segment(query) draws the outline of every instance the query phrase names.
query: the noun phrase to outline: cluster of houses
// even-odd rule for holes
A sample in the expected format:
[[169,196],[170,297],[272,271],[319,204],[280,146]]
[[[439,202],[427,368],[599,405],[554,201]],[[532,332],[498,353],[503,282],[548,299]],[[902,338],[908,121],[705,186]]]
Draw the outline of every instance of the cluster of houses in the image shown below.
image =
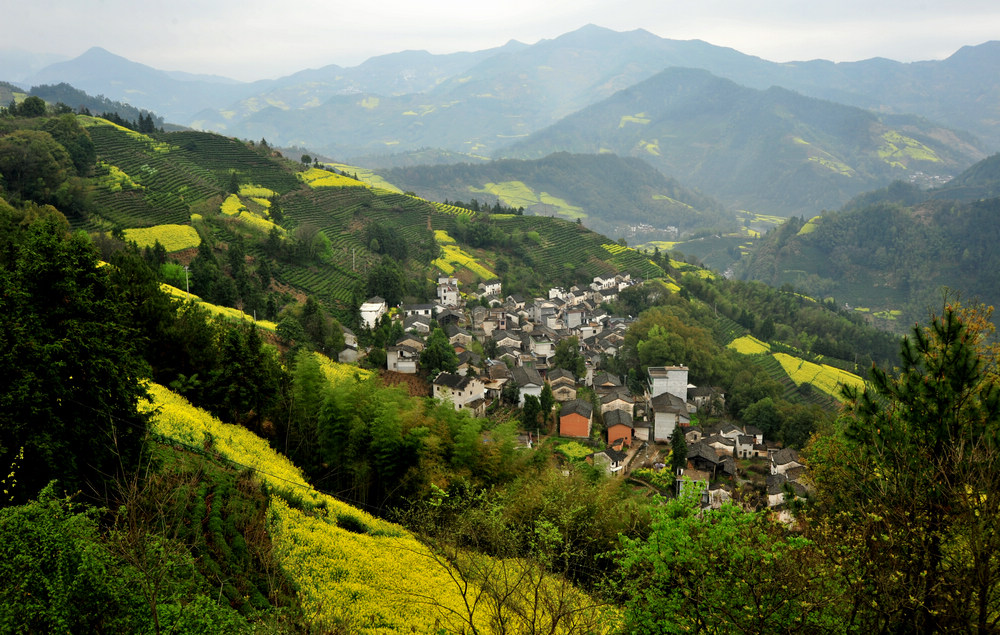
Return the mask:
[[[599,369],[602,356],[615,356],[632,320],[610,314],[600,306],[634,283],[629,276],[596,277],[588,287],[552,288],[546,298],[527,299],[515,294],[502,297],[499,279],[478,284],[476,304],[466,307],[456,278],[443,276],[438,279],[436,304],[403,305],[393,318],[402,321],[404,335],[386,350],[386,370],[408,374],[418,373],[420,356],[434,319],[441,326],[460,360],[457,373],[442,372],[432,380],[433,396],[475,416],[484,416],[487,406],[500,395],[508,381],[516,383],[519,407],[528,395],[539,397],[546,382],[559,406],[558,435],[592,441],[596,416],[604,423],[603,450],[596,451],[587,460],[613,474],[623,471],[642,443],[668,443],[676,427],[683,428],[688,445],[688,467],[679,474],[677,483],[702,488],[706,504],[719,504],[731,494],[724,488],[708,486],[720,476],[736,476],[736,459],[759,457],[772,460],[772,475],[768,479],[769,502],[774,488],[774,506],[782,504],[784,491],[802,492],[801,467],[793,451],[766,444],[761,430],[725,425],[715,430],[691,427],[691,415],[700,409],[721,412],[726,398],[720,388],[690,386],[686,366],[648,367],[649,382],[637,396],[614,375]],[[559,342],[574,336],[587,368],[582,378],[552,364]],[[384,300],[375,296],[361,306],[362,321],[371,329],[388,310]],[[591,387],[600,405],[577,397],[579,386]],[[474,340],[493,353],[488,358],[471,351]],[[352,361],[358,356],[348,348],[341,360]]]
[[809,487],[805,478],[806,470],[796,451],[790,448],[783,448],[772,442],[765,442],[763,432],[754,426],[737,426],[729,423],[713,427],[688,426],[684,429],[687,446],[687,468],[677,469],[675,490],[679,493],[690,487],[700,492],[702,506],[717,508],[724,502],[732,499],[732,484],[738,476],[737,459],[763,458],[769,470],[766,479],[766,506],[774,511],[784,520],[791,520],[786,498],[804,498]]

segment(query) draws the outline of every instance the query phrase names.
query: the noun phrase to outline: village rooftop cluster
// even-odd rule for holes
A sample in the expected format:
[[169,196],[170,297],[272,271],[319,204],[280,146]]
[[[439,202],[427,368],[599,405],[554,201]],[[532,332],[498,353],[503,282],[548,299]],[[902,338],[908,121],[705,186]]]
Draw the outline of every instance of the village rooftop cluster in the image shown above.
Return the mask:
[[[374,328],[382,319],[401,320],[405,335],[386,348],[386,371],[414,376],[420,368],[420,357],[434,321],[443,329],[460,362],[455,373],[443,372],[431,379],[433,397],[482,418],[494,404],[498,404],[505,387],[516,386],[518,407],[523,407],[528,394],[538,398],[547,383],[557,404],[557,422],[547,432],[582,443],[594,450],[585,460],[616,477],[648,464],[662,472],[674,429],[680,427],[687,443],[687,465],[674,475],[674,492],[693,486],[702,492],[702,505],[716,507],[731,499],[741,482],[759,481],[759,489],[766,491],[757,504],[774,509],[783,519],[790,519],[786,500],[805,497],[809,484],[796,451],[765,440],[761,429],[727,423],[712,427],[697,425],[698,415],[722,414],[726,396],[720,387],[698,387],[688,383],[688,368],[682,365],[647,368],[648,381],[639,395],[602,367],[602,360],[616,355],[634,318],[610,314],[606,307],[625,288],[642,283],[628,274],[594,278],[590,285],[548,289],[548,297],[526,298],[517,294],[503,296],[500,279],[481,282],[474,294],[462,295],[457,278],[443,275],[437,279],[437,302],[389,307],[382,297],[371,297],[359,307],[364,328]],[[575,338],[587,372],[582,377],[552,364],[558,344],[567,338]],[[360,354],[355,334],[345,328],[346,348],[339,355],[341,362],[356,362]],[[591,389],[600,405],[577,396],[582,385]],[[473,340],[495,354],[489,357],[471,351]],[[527,447],[538,441],[529,430],[520,440]]]

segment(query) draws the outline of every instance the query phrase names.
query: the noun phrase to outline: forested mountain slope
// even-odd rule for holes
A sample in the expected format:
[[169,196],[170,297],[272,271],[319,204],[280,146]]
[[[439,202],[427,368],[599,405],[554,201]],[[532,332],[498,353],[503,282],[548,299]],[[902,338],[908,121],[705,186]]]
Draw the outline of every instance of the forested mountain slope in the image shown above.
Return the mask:
[[996,242],[1000,236],[1000,199],[990,196],[997,191],[997,156],[978,163],[946,185],[926,192],[900,184],[860,196],[837,213],[825,213],[806,222],[795,218],[766,235],[741,267],[742,277],[779,285],[789,283],[817,297],[833,297],[836,301],[876,312],[883,320],[900,317],[896,329],[926,316],[931,311],[940,311],[944,289],[965,298],[974,298],[991,305],[1000,301],[998,293]]
[[664,172],[736,208],[781,215],[799,214],[839,207],[854,195],[917,173],[951,176],[985,156],[975,140],[918,118],[885,116],[797,94],[784,89],[754,90],[696,69],[670,69],[576,113],[504,150],[506,156],[536,158],[560,149],[583,153],[614,152],[623,156],[640,157]]
[[549,216],[554,215],[572,220],[579,219],[589,228],[612,237],[625,236],[631,226],[643,224],[660,230],[661,239],[667,227],[672,226],[683,233],[698,228],[735,226],[734,217],[709,197],[686,188],[675,180],[664,176],[642,161],[610,155],[577,155],[557,153],[541,159],[532,161],[500,160],[485,164],[464,164],[445,166],[420,166],[383,171],[385,178],[402,188],[414,191],[428,199],[467,201],[474,198],[481,202],[499,201],[506,206],[524,208],[526,213]]

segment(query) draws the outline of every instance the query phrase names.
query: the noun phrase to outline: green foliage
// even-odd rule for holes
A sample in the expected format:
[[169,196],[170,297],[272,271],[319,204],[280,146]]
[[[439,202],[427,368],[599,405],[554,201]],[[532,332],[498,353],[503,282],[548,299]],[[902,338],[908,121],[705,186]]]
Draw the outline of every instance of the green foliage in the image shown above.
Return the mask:
[[0,630],[10,633],[19,632],[73,633],[90,632],[139,632],[149,624],[149,610],[135,585],[138,572],[120,563],[100,541],[96,512],[56,497],[52,487],[46,487],[37,500],[21,506],[0,509]]
[[858,611],[858,625],[865,631],[877,630],[938,632],[973,628],[985,633],[996,626],[1000,582],[1000,511],[996,475],[1000,465],[997,422],[1000,415],[1000,388],[990,364],[996,357],[984,347],[984,333],[974,316],[949,307],[925,329],[917,327],[901,347],[902,366],[896,377],[874,369],[870,388],[846,391],[851,403],[843,437],[818,443],[815,460],[820,512],[841,533],[840,540],[850,547],[843,567],[859,582],[851,597]]
[[70,154],[47,132],[35,130],[18,130],[0,138],[0,174],[3,178],[5,188],[10,194],[22,200],[31,200],[42,203],[54,202],[58,191],[75,171]]
[[[999,263],[993,245],[999,199],[963,200],[961,190],[937,193],[924,193],[916,200],[900,191],[885,195],[885,200],[855,202],[837,213],[825,213],[815,231],[800,235],[792,219],[760,241],[743,267],[744,277],[777,286],[787,283],[817,298],[834,297],[839,305],[901,311],[904,319],[880,319],[881,326],[898,332],[927,315],[929,307],[940,306],[940,288],[960,289],[968,297],[978,297],[990,305],[1000,302],[994,273]],[[845,340],[831,333],[830,339],[846,349]]]
[[458,358],[453,347],[442,329],[436,327],[428,338],[425,348],[420,354],[420,364],[423,371],[427,372],[429,377],[433,379],[441,372],[456,373],[458,366]]
[[368,297],[379,296],[386,300],[388,307],[398,306],[403,299],[406,287],[406,276],[398,263],[391,258],[383,258],[370,273],[366,282],[365,291]]
[[575,377],[582,378],[586,373],[586,364],[579,348],[579,339],[575,336],[561,338],[556,344],[554,356],[551,362],[552,368],[562,368],[574,374]]
[[677,474],[679,469],[687,469],[687,444],[683,430],[680,426],[676,426],[670,437],[671,449],[671,468],[672,474]]
[[101,492],[105,481],[139,466],[147,418],[137,413],[136,406],[144,391],[139,381],[150,371],[138,354],[135,326],[131,322],[131,309],[113,286],[107,269],[98,267],[96,252],[85,235],[67,235],[64,224],[52,215],[25,226],[18,224],[19,219],[5,213],[0,218],[2,247],[0,254],[0,363],[7,370],[0,378],[0,463],[7,462],[23,446],[24,454],[16,500],[25,501],[53,478],[70,493],[82,488],[89,493]]
[[717,510],[700,510],[696,493],[690,493],[655,506],[649,538],[622,538],[620,581],[615,593],[625,604],[626,631],[646,633],[709,632],[717,633],[770,632],[838,632],[844,616],[836,579],[826,574],[819,549],[805,538],[787,532],[764,515],[745,511],[729,503]]
[[521,423],[524,428],[528,430],[539,431],[540,427],[538,420],[541,413],[541,407],[539,398],[536,395],[524,395],[524,401],[521,414]]
[[[574,222],[579,221],[581,212],[573,212],[567,205],[582,208],[586,225],[595,231],[610,235],[620,226],[644,223],[661,228],[671,224],[687,229],[698,226],[712,226],[725,222],[723,207],[708,197],[684,187],[675,180],[664,176],[639,159],[607,154],[574,154],[556,152],[537,160],[503,160],[482,164],[424,165],[393,169],[386,172],[386,178],[404,189],[411,186],[437,201],[466,197],[469,189],[517,181],[523,186],[514,191],[496,189],[498,201],[495,205],[474,201],[468,204],[454,203],[473,210],[496,214],[516,213],[515,207],[540,216],[557,215]],[[501,236],[494,235],[480,217],[464,221],[471,231],[467,238],[461,229],[453,236],[476,247],[499,243]]]

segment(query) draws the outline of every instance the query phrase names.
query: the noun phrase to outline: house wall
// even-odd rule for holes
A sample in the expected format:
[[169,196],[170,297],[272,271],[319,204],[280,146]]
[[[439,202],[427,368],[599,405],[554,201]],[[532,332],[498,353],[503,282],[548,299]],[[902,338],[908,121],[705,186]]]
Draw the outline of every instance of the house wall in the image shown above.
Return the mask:
[[569,401],[577,398],[577,392],[575,388],[571,388],[564,386],[560,386],[552,388],[553,396],[556,401],[562,402]]
[[526,395],[533,395],[536,397],[540,397],[542,390],[542,386],[530,385],[520,387],[519,403],[519,407],[523,408]]
[[591,420],[576,413],[571,414],[560,417],[560,436],[583,438],[589,438],[591,430]]
[[654,442],[668,442],[677,424],[677,417],[676,413],[668,413],[656,412],[654,422]]
[[633,404],[623,401],[616,400],[606,404],[601,404],[601,411],[603,415],[613,410],[619,410],[632,416]]
[[609,444],[616,440],[621,438],[625,438],[627,447],[631,445],[633,430],[631,427],[620,424],[616,424],[607,429],[607,440]]

